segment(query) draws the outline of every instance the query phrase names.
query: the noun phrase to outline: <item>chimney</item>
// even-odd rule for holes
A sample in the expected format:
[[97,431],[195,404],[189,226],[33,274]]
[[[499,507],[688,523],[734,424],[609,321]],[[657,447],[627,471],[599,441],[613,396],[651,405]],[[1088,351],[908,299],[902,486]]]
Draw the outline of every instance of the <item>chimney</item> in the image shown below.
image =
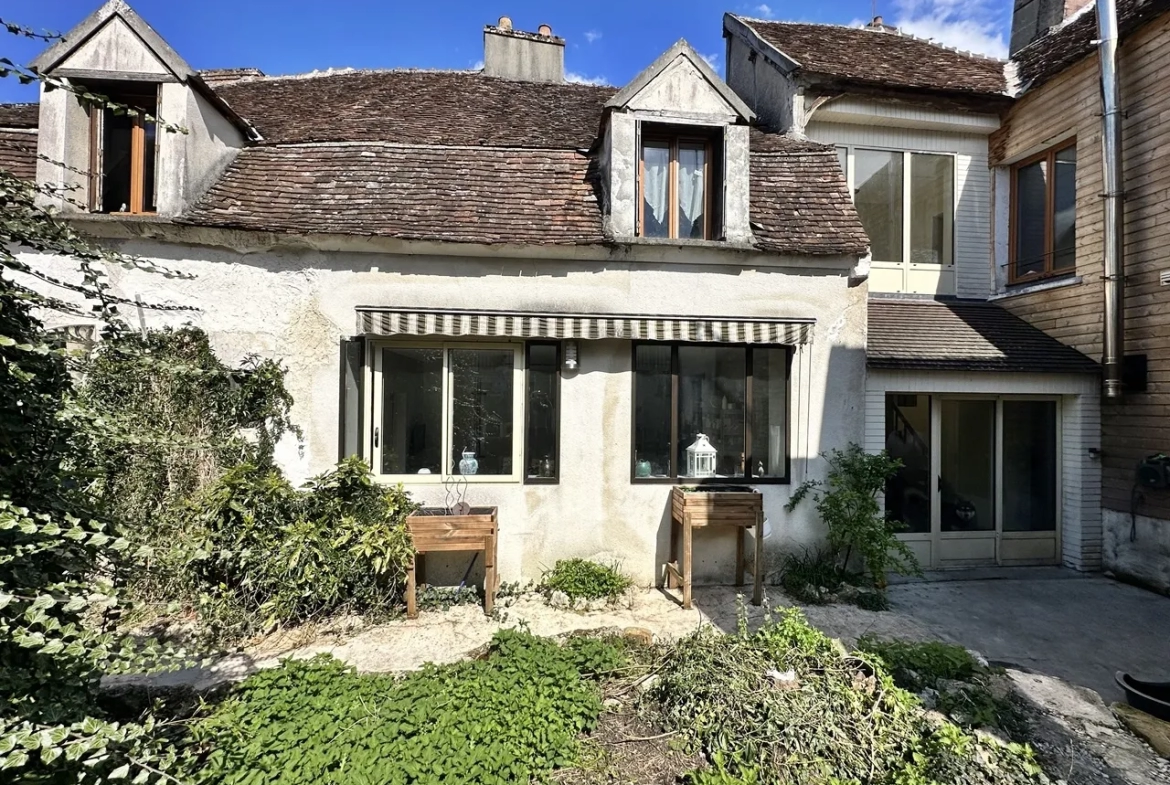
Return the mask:
[[1014,57],[1019,51],[1047,33],[1048,30],[1059,25],[1093,2],[1093,0],[1014,0],[1009,56]]
[[513,30],[511,18],[503,16],[495,26],[489,25],[484,28],[484,75],[520,81],[560,83],[564,81],[564,54],[565,40],[553,35],[552,28],[546,24],[539,25],[537,34]]
[[879,16],[874,16],[871,22],[864,26],[868,29],[884,32],[897,32],[897,28],[894,26],[885,24],[882,16],[878,15]]

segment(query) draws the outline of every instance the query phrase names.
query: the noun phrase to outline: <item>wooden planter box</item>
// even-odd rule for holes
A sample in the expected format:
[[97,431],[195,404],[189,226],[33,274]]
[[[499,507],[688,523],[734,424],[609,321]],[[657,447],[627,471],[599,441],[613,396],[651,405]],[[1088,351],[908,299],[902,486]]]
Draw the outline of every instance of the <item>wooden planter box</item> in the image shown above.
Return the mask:
[[[762,605],[762,525],[763,517],[762,494],[741,486],[706,486],[699,488],[675,487],[672,492],[672,517],[669,561],[664,566],[667,588],[678,588],[681,583],[683,607],[690,609],[692,596],[693,528],[734,527],[737,540],[736,571],[736,587],[744,584],[745,554],[745,528],[754,527],[755,541],[753,572],[754,583],[753,604]],[[678,553],[680,539],[682,554]]]
[[406,524],[411,534],[417,554],[408,567],[406,592],[407,618],[416,618],[418,614],[416,593],[418,580],[424,573],[424,564],[421,557],[426,553],[448,551],[483,551],[485,565],[484,588],[484,612],[491,614],[499,581],[496,569],[497,559],[498,527],[496,507],[471,508],[468,515],[450,515],[442,508],[424,508],[407,517]]

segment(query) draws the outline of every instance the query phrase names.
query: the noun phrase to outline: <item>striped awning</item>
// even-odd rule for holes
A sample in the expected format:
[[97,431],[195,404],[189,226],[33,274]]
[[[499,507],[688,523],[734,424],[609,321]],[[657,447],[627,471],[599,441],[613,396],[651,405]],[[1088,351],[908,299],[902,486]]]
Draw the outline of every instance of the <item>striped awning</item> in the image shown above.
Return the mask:
[[723,343],[781,344],[795,345],[810,342],[815,320],[810,318],[712,317],[649,315],[548,313],[424,309],[367,306],[358,308],[358,330],[363,335],[386,336],[426,336],[516,339],[589,340],[611,339]]

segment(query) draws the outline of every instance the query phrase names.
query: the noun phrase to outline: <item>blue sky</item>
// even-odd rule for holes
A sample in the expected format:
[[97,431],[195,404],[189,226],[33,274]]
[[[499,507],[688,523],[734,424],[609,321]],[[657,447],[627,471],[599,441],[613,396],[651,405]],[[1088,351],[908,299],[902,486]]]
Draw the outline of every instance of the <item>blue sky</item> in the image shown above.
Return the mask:
[[[492,4],[470,0],[333,0],[327,3],[307,0],[130,0],[130,4],[195,68],[255,66],[270,74],[291,74],[332,67],[377,68],[404,67],[465,69],[479,66],[482,55],[482,27],[507,13],[517,29],[533,31],[543,22],[567,40],[566,69],[572,79],[623,85],[677,39],[684,38],[722,70],[721,16],[724,10],[761,18],[846,24],[866,22],[871,15],[872,0],[826,0],[816,3],[775,0],[766,3],[719,0],[595,0],[591,3],[543,2],[532,0],[498,0]],[[907,31],[965,49],[1003,56],[1010,22],[1011,0],[879,0],[877,8],[887,21]],[[0,18],[34,28],[65,32],[100,5],[100,0],[6,0]],[[45,44],[4,34],[0,39],[0,57],[27,64]],[[14,79],[0,79],[0,101],[36,100],[36,88],[20,87]]]

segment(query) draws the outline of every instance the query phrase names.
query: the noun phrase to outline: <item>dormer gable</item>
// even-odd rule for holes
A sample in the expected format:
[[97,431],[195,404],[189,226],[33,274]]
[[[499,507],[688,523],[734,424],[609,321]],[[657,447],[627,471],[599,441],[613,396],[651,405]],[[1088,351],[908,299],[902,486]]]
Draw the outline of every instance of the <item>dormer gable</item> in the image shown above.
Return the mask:
[[[62,190],[62,196],[48,201],[64,212],[177,215],[189,207],[227,167],[248,138],[248,128],[199,76],[124,0],[110,0],[32,60],[29,67],[50,78],[42,87],[39,123],[37,181]],[[132,114],[89,104],[80,95],[85,92],[106,96],[112,103],[133,108]]]
[[701,56],[684,40],[678,41],[607,102],[608,118],[601,161],[607,199],[607,231],[615,240],[680,241],[706,240],[745,243],[752,241],[749,220],[749,127],[754,115],[748,106],[725,84]]

